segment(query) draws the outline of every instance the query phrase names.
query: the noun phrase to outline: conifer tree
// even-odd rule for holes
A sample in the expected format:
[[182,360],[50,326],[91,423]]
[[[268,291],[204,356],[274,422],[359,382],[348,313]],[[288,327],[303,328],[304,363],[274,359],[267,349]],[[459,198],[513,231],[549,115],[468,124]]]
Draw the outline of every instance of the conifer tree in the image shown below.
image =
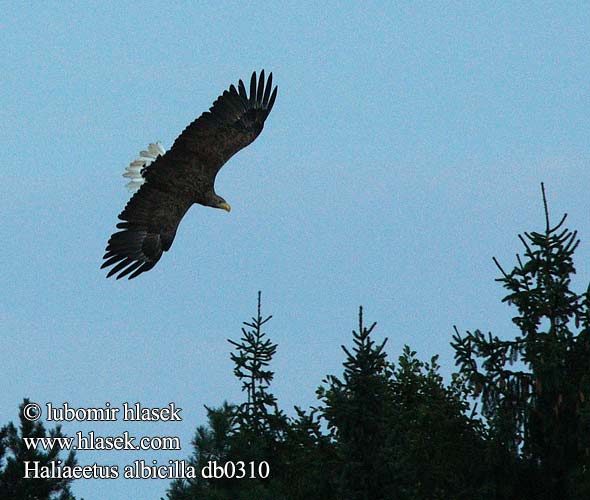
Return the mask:
[[42,422],[29,420],[24,417],[23,408],[31,402],[25,398],[20,406],[19,418],[20,422],[19,429],[11,422],[0,429],[0,500],[75,500],[71,493],[70,486],[72,479],[46,478],[25,478],[25,462],[33,462],[38,461],[41,467],[45,467],[58,460],[62,460],[61,466],[74,467],[76,462],[75,452],[71,451],[65,459],[60,458],[60,449],[55,447],[47,451],[43,449],[28,448],[22,438],[64,437],[59,425],[47,432]]
[[296,418],[289,419],[289,424],[286,431],[283,454],[285,458],[285,474],[282,480],[286,498],[290,500],[337,500],[341,498],[338,494],[340,476],[338,469],[338,458],[334,443],[329,436],[324,433],[320,414],[317,408],[307,412],[296,406]]
[[[544,231],[527,233],[519,237],[524,247],[524,258],[517,256],[517,264],[509,273],[494,259],[501,273],[499,281],[508,292],[504,300],[518,310],[513,320],[519,331],[513,339],[503,339],[477,330],[462,336],[456,331],[453,344],[457,363],[483,401],[483,412],[490,425],[490,441],[497,445],[491,450],[498,487],[498,498],[573,499],[590,498],[590,288],[582,293],[573,292],[570,281],[575,273],[573,257],[579,242],[576,232],[564,227],[567,214],[553,227],[550,222],[543,184],[542,191],[545,214]],[[505,489],[510,482],[514,487]]]
[[281,491],[284,484],[281,480],[285,472],[283,449],[285,432],[288,426],[286,417],[278,407],[276,397],[268,390],[275,374],[269,367],[278,346],[268,338],[262,327],[273,317],[263,317],[261,311],[261,292],[258,296],[257,314],[244,324],[240,341],[228,340],[236,349],[230,355],[234,365],[234,373],[240,381],[246,400],[238,405],[228,405],[215,409],[207,408],[209,425],[198,427],[193,443],[195,450],[189,462],[200,470],[210,459],[222,464],[228,461],[235,463],[242,462],[248,466],[252,462],[256,468],[263,461],[269,464],[270,473],[268,477],[234,479],[230,478],[206,479],[173,482],[167,493],[167,500],[219,500],[223,499],[240,500],[258,499],[263,500],[279,500],[286,498]]
[[212,500],[229,498],[224,491],[228,489],[227,480],[223,478],[212,480],[201,477],[201,471],[211,460],[223,464],[228,460],[231,452],[231,441],[234,434],[235,407],[225,402],[218,408],[210,408],[206,406],[208,423],[207,427],[202,425],[197,428],[192,443],[194,451],[186,462],[197,469],[198,475],[196,479],[179,479],[173,481],[167,493],[167,500]]
[[353,331],[353,350],[341,346],[346,355],[343,378],[328,376],[317,394],[323,404],[319,409],[327,424],[336,452],[330,472],[335,478],[336,497],[354,500],[444,500],[451,498],[458,500],[470,500],[487,498],[483,478],[486,472],[481,463],[483,444],[480,422],[468,415],[467,389],[459,376],[448,387],[440,376],[436,355],[429,364],[418,360],[415,352],[405,346],[396,366],[387,360],[385,349],[387,338],[379,344],[371,337],[376,323],[367,328],[363,322],[362,308],[359,309],[359,331]]
[[261,293],[259,290],[258,295],[257,315],[248,322],[243,323],[246,328],[242,327],[242,336],[238,342],[227,339],[236,349],[230,355],[234,365],[234,374],[242,382],[242,391],[246,393],[246,401],[236,408],[236,425],[242,433],[260,436],[281,432],[281,428],[285,421],[283,413],[278,409],[276,397],[268,390],[275,374],[268,367],[277,349],[277,344],[272,342],[263,330],[263,326],[271,319],[272,315],[265,318],[261,316]]
[[232,437],[231,452],[232,459],[254,464],[267,463],[270,469],[270,477],[232,483],[234,497],[239,498],[254,498],[278,500],[284,497],[282,491],[282,479],[285,473],[284,444],[285,433],[288,425],[288,419],[278,407],[276,398],[269,389],[275,374],[269,367],[278,345],[271,341],[263,328],[273,316],[263,317],[261,311],[261,292],[258,291],[257,314],[248,322],[243,322],[242,335],[238,342],[228,339],[235,349],[230,355],[234,365],[234,374],[241,382],[242,390],[246,395],[246,401],[236,407],[234,415],[235,419],[235,431]]
[[376,323],[367,328],[363,322],[362,306],[359,311],[359,324],[358,331],[352,331],[354,346],[351,353],[345,346],[341,346],[346,356],[342,380],[331,374],[323,381],[328,387],[319,387],[317,395],[323,404],[320,409],[336,446],[339,458],[338,498],[346,498],[352,500],[376,500],[386,498],[386,485],[388,477],[384,469],[386,462],[384,450],[388,429],[388,419],[392,406],[393,389],[391,380],[392,366],[387,360],[387,355],[384,349],[387,339],[377,345],[371,336]]
[[484,438],[481,422],[470,412],[468,400],[470,392],[461,377],[455,375],[449,385],[445,384],[439,372],[438,356],[433,356],[429,363],[417,359],[416,352],[405,346],[399,358],[393,375],[394,393],[394,403],[387,436],[385,456],[389,465],[388,472],[392,479],[389,485],[389,497],[401,500],[472,500],[490,498],[486,484],[487,470],[483,462]]

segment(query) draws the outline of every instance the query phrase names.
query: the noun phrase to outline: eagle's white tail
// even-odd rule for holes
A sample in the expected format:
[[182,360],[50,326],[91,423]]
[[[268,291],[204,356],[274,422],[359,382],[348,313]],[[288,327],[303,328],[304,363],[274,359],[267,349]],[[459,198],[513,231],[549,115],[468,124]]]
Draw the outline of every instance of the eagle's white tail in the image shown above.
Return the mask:
[[143,169],[150,165],[159,156],[164,155],[166,151],[159,141],[155,143],[150,143],[147,149],[140,152],[140,156],[129,164],[126,168],[123,177],[129,178],[131,180],[125,185],[129,190],[133,192],[137,191],[141,185],[145,182],[145,180],[142,174]]

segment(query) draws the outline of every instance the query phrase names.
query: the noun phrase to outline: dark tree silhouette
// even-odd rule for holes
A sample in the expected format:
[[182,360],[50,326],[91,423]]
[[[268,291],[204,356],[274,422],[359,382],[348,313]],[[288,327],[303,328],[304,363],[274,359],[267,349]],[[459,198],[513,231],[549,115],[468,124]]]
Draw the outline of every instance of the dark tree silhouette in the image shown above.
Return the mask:
[[323,404],[321,409],[337,451],[338,497],[354,500],[409,499],[470,499],[483,498],[485,491],[484,477],[486,472],[481,465],[482,436],[480,422],[467,415],[469,408],[466,397],[466,388],[459,377],[447,388],[440,375],[436,356],[427,364],[416,359],[416,353],[405,346],[397,367],[388,361],[385,347],[387,339],[378,344],[372,338],[375,322],[369,328],[363,325],[362,307],[359,312],[359,329],[353,332],[353,350],[341,346],[346,355],[343,378],[332,376],[326,378],[327,387],[321,387],[317,393]]
[[228,338],[228,340],[236,349],[230,355],[234,365],[234,373],[242,384],[242,389],[247,395],[247,400],[236,408],[236,424],[242,433],[251,433],[255,436],[261,436],[269,433],[274,434],[283,426],[285,419],[283,414],[278,408],[275,396],[268,390],[275,374],[268,367],[277,349],[277,344],[272,342],[262,328],[273,316],[263,318],[261,314],[261,292],[258,293],[257,317],[252,317],[250,322],[244,322],[244,326],[250,329],[242,328],[242,338],[237,342]]
[[281,491],[283,484],[281,480],[285,472],[283,453],[284,441],[288,420],[278,407],[276,399],[269,389],[275,373],[268,368],[278,346],[268,338],[262,328],[273,316],[263,317],[261,311],[261,295],[259,291],[257,314],[244,324],[240,341],[229,340],[236,350],[230,355],[234,365],[234,373],[241,383],[242,390],[246,395],[246,401],[238,405],[224,404],[221,408],[213,409],[207,408],[209,425],[198,427],[193,443],[195,450],[189,462],[200,470],[211,460],[223,465],[227,461],[245,463],[247,472],[251,462],[256,470],[261,461],[268,463],[270,471],[268,478],[258,474],[253,478],[201,478],[189,481],[181,480],[173,482],[167,494],[168,500],[207,499],[244,499],[279,500],[285,497]]
[[392,481],[389,498],[419,500],[453,499],[468,500],[487,498],[486,469],[483,463],[483,426],[470,410],[468,400],[470,393],[462,378],[456,375],[448,386],[439,373],[438,356],[433,356],[430,362],[417,360],[415,352],[405,345],[393,375],[394,387],[394,403],[387,441],[386,455],[391,467]]
[[341,346],[346,355],[342,379],[330,374],[323,382],[328,386],[318,388],[318,397],[322,402],[321,411],[333,439],[337,444],[340,468],[339,489],[340,497],[355,500],[376,500],[384,498],[388,476],[385,472],[386,458],[384,454],[384,447],[388,431],[388,421],[393,404],[392,367],[384,350],[387,339],[377,345],[370,335],[377,323],[368,328],[363,325],[363,311],[360,307],[358,332],[353,330],[353,345],[352,354],[345,346]]
[[48,466],[53,462],[62,461],[61,466],[72,467],[76,465],[75,452],[70,452],[66,458],[60,458],[60,449],[55,447],[47,451],[40,449],[29,449],[22,438],[64,437],[59,425],[48,432],[40,421],[31,422],[23,416],[23,408],[31,401],[25,398],[19,408],[20,410],[19,416],[20,424],[18,428],[11,422],[0,429],[0,500],[75,500],[70,491],[70,485],[73,479],[33,478],[25,478],[25,462],[39,462],[40,467]]
[[497,280],[509,291],[504,300],[519,311],[512,320],[519,330],[515,337],[502,339],[477,330],[461,336],[456,328],[452,343],[459,371],[447,384],[440,375],[437,355],[425,363],[406,345],[395,364],[389,360],[385,348],[387,340],[375,341],[375,322],[367,327],[360,307],[358,328],[353,334],[351,348],[342,346],[345,357],[342,376],[328,375],[317,391],[319,406],[308,411],[295,407],[295,417],[289,418],[280,409],[270,387],[275,373],[269,368],[278,346],[263,331],[271,317],[262,317],[259,293],[257,315],[245,323],[239,341],[230,340],[235,374],[241,383],[245,402],[208,410],[208,426],[197,428],[191,462],[200,468],[210,460],[269,462],[270,477],[243,480],[211,479],[174,483],[168,493],[168,500],[224,499],[323,500],[578,500],[590,498],[590,287],[583,294],[572,291],[573,256],[579,242],[576,232],[564,228],[565,216],[555,227],[550,224],[544,189],[545,231],[523,234],[524,257],[517,256],[517,265],[508,273],[496,262],[502,276]]
[[[492,455],[498,495],[505,498],[565,499],[590,498],[590,290],[578,294],[571,289],[571,277],[575,272],[573,256],[579,242],[577,232],[564,228],[567,213],[556,226],[551,226],[544,189],[542,185],[545,214],[545,228],[543,232],[531,232],[519,237],[524,247],[524,259],[517,255],[517,264],[509,273],[494,259],[502,275],[498,280],[509,292],[503,301],[517,308],[518,313],[512,320],[520,331],[513,340],[503,339],[477,330],[462,336],[456,331],[453,344],[457,363],[483,401],[483,412],[490,423],[490,443],[494,443]],[[505,489],[507,485],[517,485],[519,493]]]
[[211,481],[201,476],[200,472],[211,460],[220,463],[225,463],[230,455],[232,438],[235,431],[235,407],[225,402],[218,408],[205,407],[207,411],[208,425],[198,427],[192,442],[194,449],[192,456],[187,460],[188,464],[196,468],[199,472],[197,479],[185,480],[181,479],[173,481],[167,493],[167,499],[180,500],[205,499],[221,499],[228,498],[224,493],[228,488],[227,480],[222,478]]

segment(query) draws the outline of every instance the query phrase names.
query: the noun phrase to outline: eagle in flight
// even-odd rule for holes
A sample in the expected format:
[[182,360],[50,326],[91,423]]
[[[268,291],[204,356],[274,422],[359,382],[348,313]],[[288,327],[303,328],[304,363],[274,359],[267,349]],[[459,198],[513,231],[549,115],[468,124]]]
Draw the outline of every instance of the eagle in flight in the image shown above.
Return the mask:
[[147,151],[141,151],[140,157],[127,167],[124,176],[131,179],[127,187],[136,191],[118,217],[122,221],[115,226],[120,230],[109,238],[102,268],[113,266],[106,277],[116,275],[117,280],[127,275],[132,279],[154,267],[164,252],[170,249],[181,219],[194,203],[230,211],[230,206],[214,189],[215,178],[220,169],[234,154],[254,141],[260,133],[276,99],[277,87],[272,88],[272,72],[265,83],[265,74],[263,69],[258,79],[255,72],[251,75],[249,97],[241,79],[237,88],[232,84],[213,104],[209,111],[205,112],[188,126],[175,141],[172,147],[167,151],[158,143],[150,144]]

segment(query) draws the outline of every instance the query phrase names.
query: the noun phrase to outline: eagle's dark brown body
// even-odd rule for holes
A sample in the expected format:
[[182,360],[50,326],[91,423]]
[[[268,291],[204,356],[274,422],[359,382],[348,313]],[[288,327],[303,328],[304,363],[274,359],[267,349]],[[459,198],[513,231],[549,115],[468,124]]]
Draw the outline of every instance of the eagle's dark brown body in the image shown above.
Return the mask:
[[117,280],[129,274],[131,279],[152,268],[159,260],[163,252],[170,248],[180,221],[192,204],[197,203],[207,206],[229,210],[229,205],[215,193],[214,186],[216,176],[221,167],[237,152],[255,140],[262,130],[266,119],[272,108],[277,94],[277,86],[272,90],[272,72],[266,83],[263,70],[258,80],[253,72],[249,97],[241,80],[237,89],[232,85],[216,100],[211,108],[189,125],[175,141],[171,149],[157,159],[142,172],[145,182],[132,197],[119,217],[123,221],[116,225],[121,231],[114,233],[108,243],[102,267],[114,266],[109,272],[107,277],[117,274]]

